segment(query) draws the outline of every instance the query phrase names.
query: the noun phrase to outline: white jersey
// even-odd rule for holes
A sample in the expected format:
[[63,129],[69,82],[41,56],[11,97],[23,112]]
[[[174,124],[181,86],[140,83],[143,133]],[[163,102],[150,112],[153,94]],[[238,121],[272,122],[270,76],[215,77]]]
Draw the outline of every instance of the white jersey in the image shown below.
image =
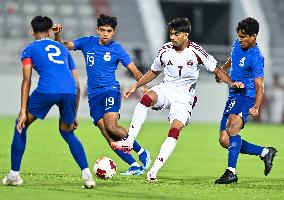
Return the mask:
[[193,86],[194,86],[199,76],[199,65],[203,66],[209,71],[213,72],[217,65],[217,61],[210,55],[200,46],[193,42],[189,41],[189,45],[181,52],[176,52],[171,42],[164,44],[160,50],[151,67],[151,70],[156,71],[164,71],[165,76],[163,82],[165,83],[169,83],[179,88],[189,90]]

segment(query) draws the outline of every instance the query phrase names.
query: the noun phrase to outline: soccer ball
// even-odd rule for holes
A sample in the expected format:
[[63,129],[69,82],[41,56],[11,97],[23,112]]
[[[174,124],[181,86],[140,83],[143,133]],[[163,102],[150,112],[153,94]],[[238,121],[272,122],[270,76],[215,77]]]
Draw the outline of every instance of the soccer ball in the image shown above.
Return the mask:
[[102,157],[97,160],[94,165],[94,172],[97,177],[103,179],[109,179],[113,177],[116,173],[117,169],[117,166],[115,162],[111,159],[107,157]]

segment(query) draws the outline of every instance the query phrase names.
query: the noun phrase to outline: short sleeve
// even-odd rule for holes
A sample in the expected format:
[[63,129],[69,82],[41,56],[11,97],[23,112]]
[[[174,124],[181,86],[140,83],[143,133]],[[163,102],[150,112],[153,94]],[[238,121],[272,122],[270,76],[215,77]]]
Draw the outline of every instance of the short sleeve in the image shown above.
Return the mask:
[[214,57],[208,54],[204,49],[200,48],[199,50],[194,49],[193,51],[199,56],[201,60],[203,65],[208,71],[213,72],[217,66],[217,62],[214,58]]
[[119,55],[119,60],[122,64],[125,68],[126,67],[132,62],[130,57],[129,55],[121,45],[119,45],[119,53],[120,57]]
[[252,70],[253,78],[256,79],[254,78],[264,77],[264,59],[263,57],[258,55],[258,56],[253,57],[252,64]]
[[31,58],[32,52],[31,54],[32,47],[31,49],[31,45],[28,45],[28,46],[24,48],[21,54],[21,60],[25,59],[26,58]]
[[90,39],[90,37],[82,37],[78,38],[74,40],[73,41],[74,45],[74,49],[75,51],[78,50],[82,50],[88,43]]
[[162,48],[158,51],[158,53],[155,59],[154,60],[153,64],[151,66],[151,70],[156,71],[163,71],[165,66],[164,61],[163,63],[162,58],[163,54],[168,50],[166,50]]

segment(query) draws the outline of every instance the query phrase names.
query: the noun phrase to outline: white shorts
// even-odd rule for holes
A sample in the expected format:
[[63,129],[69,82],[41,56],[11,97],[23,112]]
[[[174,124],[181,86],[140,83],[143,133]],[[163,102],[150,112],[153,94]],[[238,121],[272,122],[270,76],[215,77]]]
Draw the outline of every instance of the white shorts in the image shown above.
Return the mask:
[[191,117],[191,114],[193,107],[195,96],[195,90],[189,92],[182,89],[180,89],[170,84],[166,83],[161,83],[158,85],[154,86],[151,90],[155,91],[158,97],[158,101],[157,102],[153,107],[153,108],[158,110],[165,109],[169,109],[169,115],[168,117],[171,124],[175,119],[183,123],[184,126],[188,125],[189,122]]

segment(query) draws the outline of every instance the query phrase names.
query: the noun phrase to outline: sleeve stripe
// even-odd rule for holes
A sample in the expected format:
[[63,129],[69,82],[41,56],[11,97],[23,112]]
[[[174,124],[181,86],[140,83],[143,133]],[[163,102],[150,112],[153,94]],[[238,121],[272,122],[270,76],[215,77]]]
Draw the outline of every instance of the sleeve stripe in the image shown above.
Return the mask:
[[28,64],[32,65],[32,59],[30,58],[24,58],[22,61],[23,66],[24,65],[28,65]]

